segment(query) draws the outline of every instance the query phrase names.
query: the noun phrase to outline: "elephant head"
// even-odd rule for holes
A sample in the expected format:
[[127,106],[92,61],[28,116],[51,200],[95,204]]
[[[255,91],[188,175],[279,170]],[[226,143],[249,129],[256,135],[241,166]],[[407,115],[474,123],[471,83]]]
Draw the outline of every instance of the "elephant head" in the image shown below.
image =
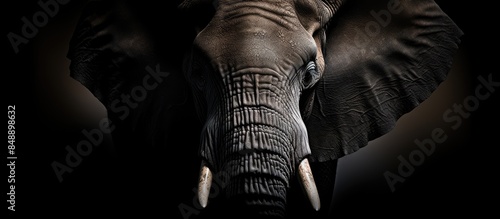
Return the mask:
[[[314,209],[320,209],[320,200],[307,158],[311,153],[304,118],[308,111],[300,103],[301,98],[309,98],[304,95],[308,89],[312,89],[321,77],[325,65],[322,53],[324,40],[324,27],[342,3],[339,1],[219,1],[212,19],[196,36],[189,59],[186,64],[186,78],[191,84],[198,113],[204,122],[202,133],[200,150],[204,165],[200,177],[199,196],[201,205],[206,206],[211,183],[209,179],[211,172],[226,172],[230,178],[227,189],[227,196],[235,202],[244,202],[240,205],[264,205],[265,214],[283,214],[289,182],[297,174]],[[193,1],[186,1],[184,5],[192,5]]]
[[[224,188],[226,203],[239,210],[239,214],[282,217],[286,215],[289,189],[294,180],[298,179],[313,209],[320,210],[324,191],[317,189],[315,180],[324,184],[324,175],[314,175],[309,163],[327,163],[354,152],[372,140],[390,131],[397,119],[425,100],[446,77],[462,33],[432,0],[417,1],[403,0],[275,0],[220,0],[216,1],[186,0],[172,10],[176,14],[190,14],[195,22],[183,25],[173,19],[162,24],[176,30],[197,29],[196,34],[180,33],[179,41],[158,43],[158,37],[152,37],[147,25],[141,27],[141,16],[130,12],[138,9],[129,6],[126,12],[136,16],[118,16],[126,7],[101,7],[113,13],[85,13],[72,42],[72,76],[84,84],[107,106],[111,116],[115,115],[123,126],[132,126],[136,132],[155,133],[140,135],[145,138],[163,134],[160,130],[173,126],[167,122],[156,124],[140,122],[145,118],[150,122],[173,106],[194,107],[202,126],[199,136],[198,160],[201,164],[199,184],[197,192],[200,205],[205,208],[208,204],[213,175],[224,174],[227,178],[227,184]],[[171,75],[159,87],[157,92],[124,117],[113,100],[133,89],[133,81],[146,80],[140,68],[153,61],[165,63]],[[185,53],[182,68],[179,60],[163,55],[162,50],[172,50],[176,54]],[[121,26],[123,19],[130,24],[125,28]],[[192,100],[194,104],[184,104]]]

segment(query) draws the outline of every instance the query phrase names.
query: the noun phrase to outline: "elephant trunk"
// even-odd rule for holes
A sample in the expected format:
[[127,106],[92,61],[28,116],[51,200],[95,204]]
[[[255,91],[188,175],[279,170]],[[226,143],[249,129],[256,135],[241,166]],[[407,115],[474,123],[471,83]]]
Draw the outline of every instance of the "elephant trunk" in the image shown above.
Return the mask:
[[226,194],[232,206],[247,215],[254,214],[257,216],[273,216],[280,217],[284,216],[287,190],[289,186],[289,181],[295,171],[295,162],[291,154],[293,154],[289,139],[282,131],[272,127],[253,128],[249,127],[236,128],[235,133],[240,133],[238,138],[242,138],[235,143],[229,142],[228,147],[234,147],[239,144],[243,143],[235,153],[229,155],[222,169],[228,173],[230,178],[226,191]]
[[[202,144],[202,155],[206,161],[217,161],[211,163],[210,168],[203,166],[200,181],[199,196],[201,205],[206,207],[208,196],[210,185],[208,172],[211,168],[216,172],[225,174],[229,179],[225,188],[225,193],[230,207],[237,212],[240,218],[242,215],[254,217],[284,217],[288,190],[291,178],[295,176],[298,167],[299,178],[303,179],[306,189],[314,187],[308,194],[318,195],[308,165],[298,164],[309,152],[307,140],[307,133],[301,120],[284,117],[282,113],[265,107],[252,106],[231,110],[228,120],[221,123],[213,122],[214,126],[206,127],[205,140]],[[311,198],[315,201],[314,208],[319,208],[319,200],[316,196]],[[210,147],[213,143],[220,147]]]

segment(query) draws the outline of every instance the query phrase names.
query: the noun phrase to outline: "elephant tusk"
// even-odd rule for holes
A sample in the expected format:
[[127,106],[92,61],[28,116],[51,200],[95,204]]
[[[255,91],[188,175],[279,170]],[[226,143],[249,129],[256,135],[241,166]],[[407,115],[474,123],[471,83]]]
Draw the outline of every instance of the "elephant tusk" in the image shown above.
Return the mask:
[[311,203],[313,208],[317,211],[320,209],[320,200],[316,185],[313,176],[313,175],[308,161],[306,157],[299,165],[299,167],[298,171],[300,183],[302,186],[308,198]]
[[198,199],[200,204],[204,209],[207,205],[209,196],[212,182],[212,173],[210,169],[202,162],[202,167],[200,172],[200,176],[198,188]]

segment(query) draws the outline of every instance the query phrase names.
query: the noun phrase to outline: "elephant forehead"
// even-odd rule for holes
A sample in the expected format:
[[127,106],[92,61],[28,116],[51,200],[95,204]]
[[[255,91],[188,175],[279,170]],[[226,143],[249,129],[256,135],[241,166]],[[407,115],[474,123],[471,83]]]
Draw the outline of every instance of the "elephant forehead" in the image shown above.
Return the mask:
[[[221,17],[215,16],[209,25],[199,34],[195,40],[195,46],[210,60],[213,67],[222,73],[229,71],[240,70],[246,68],[270,68],[278,72],[287,74],[300,67],[313,58],[316,54],[316,45],[313,39],[304,28],[291,28],[269,20],[269,19],[258,14],[251,14],[251,13],[229,19],[220,19]],[[300,26],[300,21],[296,21]]]
[[223,3],[225,4],[220,4],[218,10],[217,8],[216,16],[219,19],[227,21],[236,20],[239,18],[244,18],[252,15],[258,17],[265,19],[268,22],[276,24],[285,28],[292,29],[297,29],[301,23],[298,20],[297,15],[294,7],[293,1],[289,0],[263,0],[261,1],[227,1]]
[[280,41],[275,37],[270,37],[264,38],[245,36],[241,36],[236,40],[226,40],[219,43],[212,43],[210,46],[203,48],[205,50],[204,54],[210,60],[212,67],[224,76],[227,73],[250,68],[266,68],[286,75],[292,73],[306,63],[315,51],[306,46],[302,48],[298,45],[304,42],[291,39],[285,42]]

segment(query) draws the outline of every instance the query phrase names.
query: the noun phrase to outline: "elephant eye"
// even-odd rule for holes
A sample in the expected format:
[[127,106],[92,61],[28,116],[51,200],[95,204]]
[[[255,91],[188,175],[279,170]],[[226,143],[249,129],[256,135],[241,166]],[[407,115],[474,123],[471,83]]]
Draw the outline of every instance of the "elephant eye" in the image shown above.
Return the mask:
[[307,89],[310,88],[319,80],[320,76],[319,72],[317,71],[316,64],[314,61],[310,61],[306,66],[305,68],[304,75],[302,79],[302,83],[303,89]]

